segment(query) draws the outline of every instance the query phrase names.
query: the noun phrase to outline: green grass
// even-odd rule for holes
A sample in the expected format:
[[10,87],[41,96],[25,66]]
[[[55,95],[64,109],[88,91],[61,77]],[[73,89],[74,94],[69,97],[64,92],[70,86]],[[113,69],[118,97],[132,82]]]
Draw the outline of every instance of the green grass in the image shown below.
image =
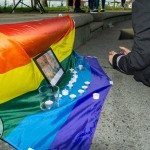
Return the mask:
[[[45,11],[48,12],[67,12],[69,9],[67,7],[63,7],[59,6],[60,7],[44,7]],[[34,10],[32,8],[26,7],[17,7],[15,10],[15,12],[31,12]],[[126,8],[116,7],[108,7],[106,6],[105,10],[108,11],[106,10],[111,11],[115,11],[128,10],[132,10],[130,8]],[[6,13],[4,12],[8,13],[6,12],[11,12],[12,11],[12,7],[8,6],[10,7],[2,7],[0,8],[0,12]],[[88,9],[88,7],[82,7],[83,10],[87,11]],[[38,8],[37,9],[38,11]],[[100,11],[100,8],[99,9]]]
[[[68,8],[66,7],[50,7],[52,8],[48,7],[44,7],[45,11],[48,12],[61,12],[68,11]],[[17,7],[15,10],[15,12],[30,12],[35,11],[31,8],[27,7]],[[12,7],[8,6],[10,7],[2,7],[0,10],[0,12],[6,13],[4,12],[8,13],[6,12],[11,12],[12,11]],[[38,10],[39,10],[38,6],[37,9]]]

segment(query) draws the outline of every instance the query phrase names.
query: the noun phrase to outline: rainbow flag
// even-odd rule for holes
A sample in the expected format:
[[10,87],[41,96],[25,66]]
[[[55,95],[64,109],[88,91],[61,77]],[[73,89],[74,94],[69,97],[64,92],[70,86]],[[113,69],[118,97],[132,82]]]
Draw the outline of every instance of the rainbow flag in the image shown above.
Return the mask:
[[[22,150],[34,149],[35,150],[54,150],[59,149],[70,150],[89,149],[93,138],[97,123],[99,119],[100,113],[106,97],[111,86],[110,80],[100,66],[96,58],[92,57],[82,56],[72,51],[74,42],[75,30],[74,23],[70,16],[65,16],[63,17],[57,17],[38,21],[21,23],[0,25],[0,64],[1,62],[0,72],[0,138],[7,142],[17,149]],[[78,78],[72,89],[69,89],[69,94],[76,94],[77,98],[73,100],[68,96],[63,96],[59,107],[46,111],[42,111],[40,108],[40,99],[38,89],[41,85],[46,85],[48,84],[37,67],[32,59],[40,53],[45,51],[49,47],[51,47],[63,67],[65,71],[65,75],[59,84],[60,90],[66,89],[72,75],[69,69],[75,67],[75,59],[83,59],[85,63],[85,69],[81,71],[78,71]],[[81,96],[77,91],[83,86],[85,81],[89,81],[91,83],[86,91]],[[100,93],[100,100],[94,100],[93,98],[93,93]]]

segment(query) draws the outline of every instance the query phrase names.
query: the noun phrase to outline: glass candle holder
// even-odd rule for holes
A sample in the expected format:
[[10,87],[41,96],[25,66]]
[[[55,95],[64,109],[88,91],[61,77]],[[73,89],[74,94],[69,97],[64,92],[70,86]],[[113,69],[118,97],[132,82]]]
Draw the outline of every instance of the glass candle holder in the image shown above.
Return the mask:
[[85,62],[83,58],[81,57],[82,58],[78,57],[76,59],[76,65],[75,65],[77,70],[81,70],[85,69]]
[[45,86],[41,86],[39,89],[40,99],[40,106],[41,110],[49,110],[53,107],[59,107],[59,99],[60,101],[59,96],[59,87],[57,86],[43,85]]

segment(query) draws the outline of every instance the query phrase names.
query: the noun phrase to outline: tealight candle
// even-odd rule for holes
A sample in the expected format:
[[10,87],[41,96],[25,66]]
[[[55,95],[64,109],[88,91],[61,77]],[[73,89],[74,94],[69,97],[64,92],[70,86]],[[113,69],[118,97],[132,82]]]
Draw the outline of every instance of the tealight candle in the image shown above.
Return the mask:
[[62,95],[62,94],[59,94],[59,98],[61,101]]
[[93,99],[98,100],[100,98],[100,94],[98,93],[93,93]]
[[113,85],[113,81],[109,81],[110,84]]
[[72,78],[71,80],[73,83],[76,82],[76,78]]
[[77,79],[79,77],[77,76],[79,75],[75,74],[72,76]]
[[73,81],[69,81],[69,84],[73,84],[74,82]]
[[67,85],[69,88],[70,89],[74,86],[72,85],[74,84],[70,83]]
[[83,82],[87,85],[89,85],[91,83],[88,81]]
[[83,69],[83,65],[78,65],[79,70],[82,70]]
[[73,74],[77,74],[77,71],[75,70],[74,69]]
[[66,96],[67,95],[69,94],[69,91],[65,89],[63,91],[62,89],[62,94]]
[[49,100],[48,100],[46,101],[45,102],[45,106],[47,109],[51,109],[52,105],[53,105],[53,101]]
[[82,86],[82,89],[86,90],[88,87],[89,86]]
[[70,96],[68,96],[72,99],[75,99],[76,97],[76,95],[74,94],[70,94]]
[[29,148],[27,149],[29,150],[33,150],[35,149]]
[[83,94],[84,92],[84,90],[80,89],[79,88],[78,93]]

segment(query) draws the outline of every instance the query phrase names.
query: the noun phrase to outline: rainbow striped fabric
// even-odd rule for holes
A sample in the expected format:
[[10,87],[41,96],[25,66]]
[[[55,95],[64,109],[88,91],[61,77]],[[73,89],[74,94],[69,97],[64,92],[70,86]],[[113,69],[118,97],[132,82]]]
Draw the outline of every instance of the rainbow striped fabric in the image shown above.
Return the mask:
[[[92,57],[82,56],[72,51],[74,42],[75,30],[74,23],[70,16],[65,16],[63,17],[57,17],[38,21],[22,23],[0,25],[0,64],[1,62],[0,72],[0,137],[18,150],[26,150],[30,149],[39,150],[54,150],[58,149],[65,150],[70,150],[89,149],[91,144],[92,140],[102,107],[109,90],[111,86],[109,77],[105,73],[100,66],[96,58]],[[85,69],[81,71],[78,71],[78,78],[72,89],[69,89],[69,94],[76,94],[77,98],[73,100],[68,96],[63,96],[59,107],[57,108],[46,111],[42,111],[39,104],[40,100],[38,89],[41,85],[46,85],[48,84],[37,67],[32,59],[41,52],[45,51],[49,47],[51,47],[59,60],[65,71],[65,75],[58,86],[61,90],[65,89],[72,75],[69,69],[75,67],[75,59],[83,59],[85,63]],[[89,81],[91,83],[86,91],[81,96],[77,91],[83,86],[85,81]],[[93,93],[100,93],[100,100],[93,100]]]

